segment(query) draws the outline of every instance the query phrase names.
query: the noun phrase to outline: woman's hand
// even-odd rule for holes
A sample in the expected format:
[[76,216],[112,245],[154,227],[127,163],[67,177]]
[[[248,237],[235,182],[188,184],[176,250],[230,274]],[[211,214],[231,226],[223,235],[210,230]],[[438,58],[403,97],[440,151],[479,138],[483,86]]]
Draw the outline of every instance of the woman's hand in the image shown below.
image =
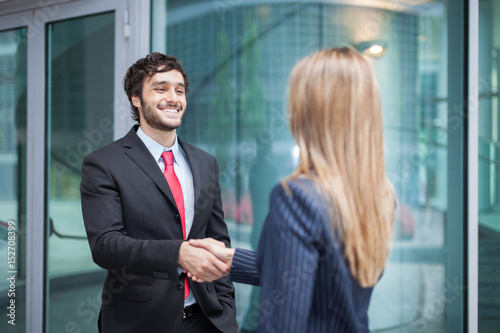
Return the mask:
[[[203,239],[193,239],[189,240],[189,244],[196,247],[202,248],[210,252],[220,260],[226,263],[230,267],[231,267],[235,249],[230,248],[226,248],[225,244],[212,238],[207,238]],[[190,277],[193,281],[198,282],[206,282],[202,278],[195,276],[190,272],[187,273],[188,277]]]

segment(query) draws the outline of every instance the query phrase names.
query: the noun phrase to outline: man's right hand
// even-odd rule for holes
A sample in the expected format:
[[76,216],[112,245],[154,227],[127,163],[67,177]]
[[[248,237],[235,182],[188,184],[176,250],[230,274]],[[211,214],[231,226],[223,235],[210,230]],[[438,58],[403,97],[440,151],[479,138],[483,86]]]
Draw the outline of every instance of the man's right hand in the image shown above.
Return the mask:
[[228,274],[230,270],[230,267],[211,253],[203,248],[190,245],[189,242],[185,241],[180,246],[178,264],[184,271],[190,273],[187,275],[196,277],[197,282],[210,282],[218,279],[223,276]]
[[[230,248],[226,248],[224,243],[211,238],[207,238],[203,239],[191,239],[189,242],[190,245],[207,250],[219,259],[226,263],[230,267],[231,267],[235,249]],[[206,282],[203,278],[192,273],[193,272],[188,272],[188,276],[194,281],[199,282]]]

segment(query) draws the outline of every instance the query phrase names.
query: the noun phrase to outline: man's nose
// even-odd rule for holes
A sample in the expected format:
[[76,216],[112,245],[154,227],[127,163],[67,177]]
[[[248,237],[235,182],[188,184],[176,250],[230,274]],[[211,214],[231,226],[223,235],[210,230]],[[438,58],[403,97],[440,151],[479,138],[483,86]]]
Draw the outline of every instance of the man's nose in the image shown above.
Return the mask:
[[173,89],[169,90],[168,90],[165,98],[166,102],[170,104],[176,104],[179,100],[179,98],[175,90]]

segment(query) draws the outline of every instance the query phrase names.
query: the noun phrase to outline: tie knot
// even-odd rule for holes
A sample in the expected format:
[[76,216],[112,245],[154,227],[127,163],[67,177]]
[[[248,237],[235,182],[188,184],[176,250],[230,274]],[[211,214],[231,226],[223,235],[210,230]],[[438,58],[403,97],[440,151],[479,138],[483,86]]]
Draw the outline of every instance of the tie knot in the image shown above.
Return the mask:
[[172,151],[166,151],[162,153],[162,157],[166,166],[167,164],[168,166],[173,165],[174,159],[174,157]]

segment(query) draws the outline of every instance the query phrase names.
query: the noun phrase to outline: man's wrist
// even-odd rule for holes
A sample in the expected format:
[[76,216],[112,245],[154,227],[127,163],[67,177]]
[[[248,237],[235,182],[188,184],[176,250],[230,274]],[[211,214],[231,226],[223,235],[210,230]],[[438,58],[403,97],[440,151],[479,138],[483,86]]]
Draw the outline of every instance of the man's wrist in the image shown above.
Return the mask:
[[228,248],[228,256],[225,261],[226,263],[229,267],[232,267],[233,257],[234,259],[235,249],[233,248]]
[[184,264],[185,255],[188,247],[190,246],[188,241],[183,241],[180,246],[179,250],[178,261],[178,265],[183,269],[185,269]]

